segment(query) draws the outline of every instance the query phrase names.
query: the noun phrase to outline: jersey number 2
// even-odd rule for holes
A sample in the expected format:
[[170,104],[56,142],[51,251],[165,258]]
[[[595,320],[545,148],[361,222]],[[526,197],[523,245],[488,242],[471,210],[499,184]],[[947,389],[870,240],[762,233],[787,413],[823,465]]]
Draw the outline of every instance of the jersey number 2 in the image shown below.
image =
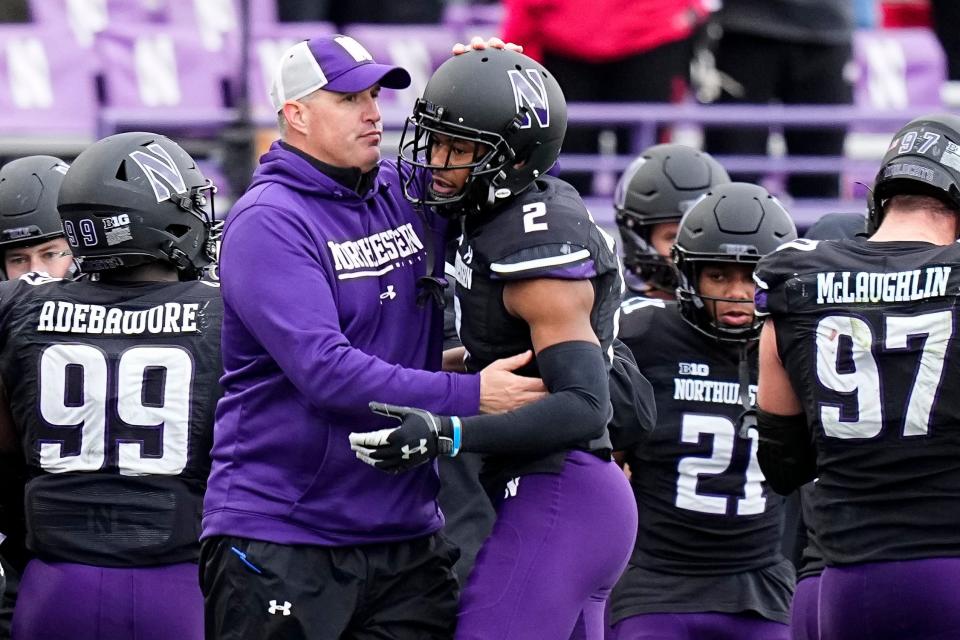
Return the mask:
[[[184,349],[174,346],[141,346],[128,349],[120,357],[115,374],[116,383],[116,416],[133,429],[147,434],[160,431],[160,456],[143,456],[143,441],[118,441],[117,448],[119,474],[128,475],[177,475],[183,471],[187,461],[193,364],[190,356]],[[40,443],[40,465],[46,472],[55,473],[102,470],[105,461],[108,416],[114,414],[108,404],[110,390],[107,357],[99,348],[84,344],[60,344],[47,347],[41,355],[39,379],[41,417],[55,427],[80,429],[80,452],[75,455],[63,455],[64,441],[45,441]],[[144,392],[148,376],[156,377],[162,375],[160,402],[147,401]],[[80,384],[68,384],[68,378],[79,378]],[[81,375],[71,377],[71,370]]]
[[536,219],[546,215],[546,208],[543,202],[535,202],[524,205],[522,209],[523,215],[524,232],[527,233],[538,231],[544,231],[548,229],[548,222],[537,222]]

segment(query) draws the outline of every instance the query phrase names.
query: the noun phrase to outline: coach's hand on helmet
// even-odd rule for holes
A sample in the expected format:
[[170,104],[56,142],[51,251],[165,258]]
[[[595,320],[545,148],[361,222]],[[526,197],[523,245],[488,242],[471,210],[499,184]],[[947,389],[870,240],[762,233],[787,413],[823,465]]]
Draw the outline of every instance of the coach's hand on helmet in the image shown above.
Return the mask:
[[472,50],[483,50],[488,48],[505,49],[521,53],[523,52],[523,46],[513,43],[506,43],[501,39],[497,37],[492,37],[485,41],[481,36],[474,36],[469,44],[456,43],[452,50],[453,55],[459,55]]

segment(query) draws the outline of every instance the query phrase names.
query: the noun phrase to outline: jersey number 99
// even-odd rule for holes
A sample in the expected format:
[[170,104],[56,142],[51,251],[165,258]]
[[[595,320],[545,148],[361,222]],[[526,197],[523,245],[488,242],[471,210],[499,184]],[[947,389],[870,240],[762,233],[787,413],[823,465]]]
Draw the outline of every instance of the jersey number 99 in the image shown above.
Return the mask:
[[[193,372],[192,358],[184,349],[176,346],[137,346],[124,351],[118,361],[115,376],[116,416],[133,430],[151,436],[159,430],[160,455],[144,456],[144,442],[121,440],[117,441],[117,468],[121,475],[177,475],[183,471],[187,463],[190,410],[190,394]],[[112,415],[108,359],[102,350],[87,344],[59,344],[46,347],[40,359],[40,415],[50,426],[80,430],[80,449],[78,454],[64,455],[64,440],[42,441],[39,448],[40,468],[51,473],[99,471],[104,467],[108,434],[108,416]],[[148,377],[162,376],[160,402],[147,401],[145,391]],[[71,369],[81,375],[80,391],[67,384]]]

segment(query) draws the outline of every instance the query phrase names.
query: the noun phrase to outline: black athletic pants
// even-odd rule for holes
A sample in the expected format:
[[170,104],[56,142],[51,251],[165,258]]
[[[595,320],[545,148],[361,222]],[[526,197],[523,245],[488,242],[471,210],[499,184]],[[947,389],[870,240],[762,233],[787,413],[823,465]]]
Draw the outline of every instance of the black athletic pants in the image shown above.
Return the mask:
[[215,537],[202,542],[200,565],[201,586],[204,594],[206,640],[447,640],[453,637],[456,621],[458,590],[452,567],[459,554],[439,533],[410,541],[347,547],[328,547],[277,544],[234,537]]
[[[738,97],[724,91],[717,103],[767,103],[776,100],[784,104],[848,104],[852,102],[852,86],[843,74],[852,54],[851,44],[825,45],[790,42],[737,33],[723,33],[715,55],[717,70],[726,75],[742,89],[743,94]],[[740,154],[767,155],[767,127],[738,127],[725,129],[711,128],[705,131],[705,151],[715,155]],[[844,127],[784,129],[784,135],[789,155],[842,155],[846,132]],[[839,194],[839,178],[837,174],[805,174],[788,177],[787,191],[795,197],[818,198],[836,198]],[[739,174],[732,179],[757,183],[762,176]]]

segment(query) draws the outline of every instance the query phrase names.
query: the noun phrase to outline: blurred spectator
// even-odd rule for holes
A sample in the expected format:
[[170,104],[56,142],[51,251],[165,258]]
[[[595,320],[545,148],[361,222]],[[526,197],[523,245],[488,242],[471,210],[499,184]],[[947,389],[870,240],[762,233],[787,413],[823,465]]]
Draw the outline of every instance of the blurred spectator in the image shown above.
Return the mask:
[[[716,68],[722,79],[718,102],[765,103],[776,101],[786,104],[848,104],[852,102],[852,87],[844,72],[852,56],[853,0],[726,0],[716,17],[722,30],[716,53]],[[734,129],[707,129],[704,148],[712,154],[766,154],[768,129],[739,127]],[[820,129],[787,129],[784,135],[788,154],[836,156],[843,154],[845,130],[840,128]],[[840,194],[838,174],[808,174],[789,176],[787,190],[796,197],[835,198]],[[740,174],[733,178],[757,183],[761,176]]]
[[276,0],[277,4],[277,16],[280,22],[322,21],[328,21],[330,13],[330,4],[329,0]]
[[945,52],[947,61],[947,76],[949,81],[960,81],[960,28],[960,3],[956,0],[930,0],[931,2],[933,28]]
[[880,16],[880,26],[887,28],[929,27],[931,23],[931,0],[880,0],[879,4]]
[[278,4],[278,16],[281,21],[329,21],[341,26],[356,23],[432,24],[441,21],[443,9],[443,0],[407,0],[400,2],[393,0],[352,0],[348,2],[325,0],[276,0]]
[[0,4],[0,23],[23,22],[29,22],[30,16],[27,0],[3,0]]
[[878,23],[878,11],[877,0],[854,0],[855,23],[858,28],[875,28]]
[[[684,94],[692,51],[691,36],[708,13],[708,0],[596,0],[586,3],[581,0],[505,0],[504,40],[524,45],[524,52],[540,61],[553,72],[561,85],[568,102],[586,101],[609,102],[666,102],[679,100]],[[598,129],[575,128],[568,131],[563,149],[567,153],[594,153],[598,151]],[[565,179],[583,192],[591,191],[589,176],[563,174]],[[617,152],[628,153],[626,131],[617,136]]]

